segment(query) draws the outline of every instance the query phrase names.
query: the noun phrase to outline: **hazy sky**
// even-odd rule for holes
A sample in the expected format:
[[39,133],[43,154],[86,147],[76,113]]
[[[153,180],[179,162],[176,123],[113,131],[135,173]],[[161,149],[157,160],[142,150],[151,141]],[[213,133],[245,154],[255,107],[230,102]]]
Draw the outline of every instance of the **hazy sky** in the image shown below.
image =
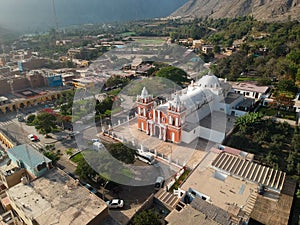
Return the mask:
[[[59,27],[60,26],[75,24],[117,21],[167,16],[183,4],[188,0],[54,0]],[[42,28],[45,30],[55,26],[55,20],[52,2],[53,0],[1,0],[0,5],[0,26],[1,26],[15,30],[31,30],[33,31]]]

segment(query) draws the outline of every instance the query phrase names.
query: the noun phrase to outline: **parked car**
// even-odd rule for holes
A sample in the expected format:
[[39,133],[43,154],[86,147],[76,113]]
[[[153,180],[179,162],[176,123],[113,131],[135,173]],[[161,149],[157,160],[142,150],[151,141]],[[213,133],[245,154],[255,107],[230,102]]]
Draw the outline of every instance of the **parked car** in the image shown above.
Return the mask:
[[158,176],[154,185],[155,190],[158,190],[164,186],[164,178],[159,176],[159,178]]
[[99,139],[92,139],[92,141],[93,143],[98,142],[100,142]]
[[71,177],[76,180],[77,179],[75,175],[76,174],[70,173],[72,172],[67,172],[67,174]]
[[40,140],[39,139],[36,135],[32,134],[29,134],[28,137],[32,142],[36,142]]
[[120,199],[113,199],[111,200],[106,202],[109,208],[122,208],[124,205],[124,201]]
[[85,184],[85,187],[91,192],[95,194],[97,194],[98,191],[89,184],[87,184],[89,183]]
[[70,137],[74,137],[79,134],[81,133],[78,131],[74,131],[70,133]]

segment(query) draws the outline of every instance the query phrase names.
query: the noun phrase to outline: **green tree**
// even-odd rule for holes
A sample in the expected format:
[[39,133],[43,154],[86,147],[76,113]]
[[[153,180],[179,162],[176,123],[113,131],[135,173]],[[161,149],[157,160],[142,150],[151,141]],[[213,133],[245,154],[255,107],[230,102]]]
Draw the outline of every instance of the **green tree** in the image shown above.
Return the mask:
[[82,157],[77,164],[77,166],[75,172],[79,177],[79,178],[84,180],[88,180],[96,176],[97,173],[93,170],[83,157]]
[[56,152],[51,152],[47,151],[49,152],[44,152],[44,154],[47,158],[51,159],[54,165],[55,165],[60,158],[60,155],[58,151]]
[[33,123],[37,129],[42,131],[43,133],[47,133],[46,134],[51,132],[53,128],[56,128],[56,124],[57,120],[56,116],[53,114],[48,112],[42,111],[41,113],[40,111],[34,120]]
[[248,113],[243,116],[238,117],[236,120],[235,124],[240,131],[245,132],[253,127],[257,126],[261,121],[262,119],[262,114],[258,113]]
[[300,49],[292,49],[294,50],[290,50],[292,51],[286,55],[286,58],[290,60],[296,64],[300,64]]
[[283,92],[285,91],[295,93],[297,90],[297,88],[294,81],[292,80],[287,79],[289,80],[284,79],[286,80],[280,80],[278,83],[278,87],[279,91],[283,91]]
[[30,114],[27,118],[27,122],[28,124],[32,124],[36,116],[35,114]]
[[112,96],[107,96],[105,99],[100,102],[97,99],[95,109],[97,114],[99,115],[100,114],[105,114],[106,111],[107,113],[107,111],[112,109],[113,103],[114,103],[113,98]]
[[300,134],[298,133],[294,133],[292,141],[292,146],[294,150],[295,151],[300,153]]
[[124,77],[116,76],[112,76],[108,79],[107,80],[105,84],[106,87],[113,87],[117,85],[120,85],[125,86],[129,81],[129,79]]
[[145,210],[140,213],[139,213],[134,217],[132,221],[132,225],[159,225],[163,224],[159,221],[158,215],[152,210]]
[[172,81],[181,86],[184,82],[188,82],[189,81],[187,77],[187,73],[181,69],[173,66],[166,66],[168,67],[161,68],[156,74],[156,76],[161,77],[167,78],[168,79]]
[[121,161],[127,164],[131,164],[134,163],[135,157],[135,150],[132,149],[121,143],[112,143],[107,146],[108,151],[110,152],[112,156],[116,158],[116,159]]

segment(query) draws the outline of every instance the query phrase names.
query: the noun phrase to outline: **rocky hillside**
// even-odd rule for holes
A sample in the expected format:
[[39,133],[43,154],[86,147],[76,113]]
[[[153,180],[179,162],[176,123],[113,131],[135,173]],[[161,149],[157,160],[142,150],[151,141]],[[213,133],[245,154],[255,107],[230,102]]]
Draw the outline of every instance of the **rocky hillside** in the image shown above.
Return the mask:
[[300,0],[229,0],[189,0],[186,4],[179,8],[178,10],[171,14],[171,16],[190,17],[203,17],[216,18],[233,17],[249,15],[253,15],[256,19],[264,21],[282,21],[290,19],[294,20],[295,19],[300,20]]

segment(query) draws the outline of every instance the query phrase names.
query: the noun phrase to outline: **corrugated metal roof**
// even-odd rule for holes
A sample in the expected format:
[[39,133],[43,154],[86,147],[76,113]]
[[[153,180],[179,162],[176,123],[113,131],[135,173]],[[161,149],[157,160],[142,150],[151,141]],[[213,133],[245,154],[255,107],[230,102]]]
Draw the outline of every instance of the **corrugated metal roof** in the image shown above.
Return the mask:
[[20,160],[25,164],[29,166],[34,167],[38,165],[43,162],[44,162],[48,163],[52,161],[36,150],[31,146],[27,144],[22,144],[24,145],[19,145],[12,148],[8,150],[8,154],[9,154],[13,155],[16,159]]
[[278,170],[252,162],[238,156],[234,155],[225,152],[219,154],[217,158],[212,162],[212,167],[220,171],[251,181],[255,183],[260,184],[277,191],[281,191],[282,189],[286,174],[286,173]]

